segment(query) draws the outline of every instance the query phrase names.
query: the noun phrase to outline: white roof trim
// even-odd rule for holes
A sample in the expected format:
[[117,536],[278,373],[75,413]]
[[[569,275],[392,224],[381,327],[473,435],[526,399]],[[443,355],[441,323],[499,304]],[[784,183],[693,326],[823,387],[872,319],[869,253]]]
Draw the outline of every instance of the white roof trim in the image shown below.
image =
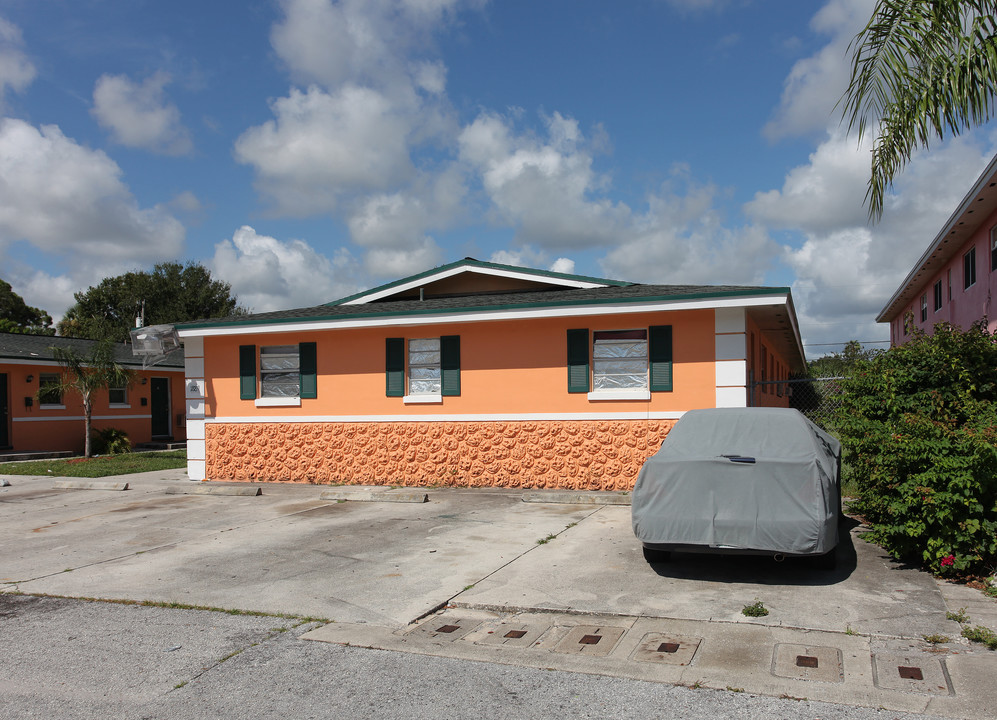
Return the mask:
[[630,314],[648,312],[712,309],[720,307],[753,307],[779,305],[790,307],[788,293],[774,293],[769,295],[723,298],[706,298],[694,300],[660,301],[609,304],[603,303],[586,306],[491,310],[484,309],[472,312],[372,317],[277,323],[189,329],[177,328],[181,338],[196,337],[246,335],[338,329],[432,325],[436,324],[564,317],[577,317]]
[[548,284],[560,285],[565,287],[586,289],[608,286],[602,283],[546,276],[539,276],[534,273],[520,272],[495,268],[483,268],[471,266],[459,266],[442,271],[399,285],[395,285],[377,292],[366,294],[342,304],[343,305],[356,305],[368,303],[463,273],[475,273]]

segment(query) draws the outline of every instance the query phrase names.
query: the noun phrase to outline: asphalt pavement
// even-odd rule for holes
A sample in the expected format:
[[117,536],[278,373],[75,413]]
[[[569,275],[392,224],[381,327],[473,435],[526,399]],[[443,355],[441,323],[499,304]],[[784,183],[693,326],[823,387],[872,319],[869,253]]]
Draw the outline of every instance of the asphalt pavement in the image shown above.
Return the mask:
[[[304,485],[266,485],[259,496],[185,493],[245,491],[246,485],[191,484],[180,470],[114,478],[129,485],[125,491],[60,489],[53,478],[7,476],[12,486],[0,488],[0,591],[0,609],[0,650],[4,663],[0,717],[226,717],[250,706],[254,716],[336,717],[333,707],[356,716],[413,717],[419,707],[443,717],[631,716],[678,717],[716,716],[752,717],[884,717],[874,709],[952,717],[987,717],[997,705],[997,654],[963,640],[946,612],[967,606],[973,623],[997,626],[997,603],[964,588],[941,586],[929,575],[894,563],[850,526],[839,551],[837,571],[819,571],[801,562],[676,556],[671,564],[647,564],[629,528],[629,507],[567,497],[571,502],[523,502],[523,491],[442,489],[356,490]],[[295,615],[299,619],[68,600],[41,595],[159,603]],[[748,619],[740,611],[758,600],[770,614]],[[947,636],[950,642],[929,644],[925,635]]]

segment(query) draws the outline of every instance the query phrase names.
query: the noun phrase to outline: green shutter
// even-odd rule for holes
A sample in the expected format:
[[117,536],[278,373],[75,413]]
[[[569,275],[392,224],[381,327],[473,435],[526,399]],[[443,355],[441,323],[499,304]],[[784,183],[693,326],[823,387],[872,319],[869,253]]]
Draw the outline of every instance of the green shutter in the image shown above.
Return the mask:
[[568,393],[588,393],[590,388],[589,351],[589,329],[567,329],[567,355],[568,377]]
[[315,342],[299,343],[299,361],[300,383],[299,396],[302,398],[317,398],[317,347]]
[[247,400],[254,400],[257,396],[256,359],[256,345],[242,345],[239,349],[240,389],[240,399]]
[[442,336],[440,340],[441,360],[441,395],[446,396],[459,396],[461,391],[460,380],[460,336]]
[[673,390],[672,363],[672,326],[653,326],[649,328],[649,347],[650,391],[665,391],[669,392]]
[[405,393],[405,343],[404,338],[386,338],[386,395],[392,397],[403,397]]

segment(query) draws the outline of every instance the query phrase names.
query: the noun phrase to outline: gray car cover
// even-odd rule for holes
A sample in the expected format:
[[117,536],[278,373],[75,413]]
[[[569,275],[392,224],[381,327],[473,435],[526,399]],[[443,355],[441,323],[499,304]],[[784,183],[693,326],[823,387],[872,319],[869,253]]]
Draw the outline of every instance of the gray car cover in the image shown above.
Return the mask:
[[750,408],[697,409],[684,414],[667,436],[660,450],[643,464],[632,494],[632,522],[635,535],[645,545],[693,549],[717,548],[804,555],[829,553],[838,543],[837,521],[840,509],[840,443],[793,408]]

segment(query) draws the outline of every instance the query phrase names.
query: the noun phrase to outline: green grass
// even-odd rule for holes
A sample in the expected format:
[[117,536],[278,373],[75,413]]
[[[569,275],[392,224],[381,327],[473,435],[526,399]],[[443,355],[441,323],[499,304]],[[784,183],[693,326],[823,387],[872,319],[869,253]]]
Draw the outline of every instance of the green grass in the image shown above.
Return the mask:
[[54,477],[77,477],[94,478],[186,467],[186,450],[175,450],[164,452],[145,452],[96,457],[88,459],[77,458],[4,463],[0,463],[0,475],[50,475]]

